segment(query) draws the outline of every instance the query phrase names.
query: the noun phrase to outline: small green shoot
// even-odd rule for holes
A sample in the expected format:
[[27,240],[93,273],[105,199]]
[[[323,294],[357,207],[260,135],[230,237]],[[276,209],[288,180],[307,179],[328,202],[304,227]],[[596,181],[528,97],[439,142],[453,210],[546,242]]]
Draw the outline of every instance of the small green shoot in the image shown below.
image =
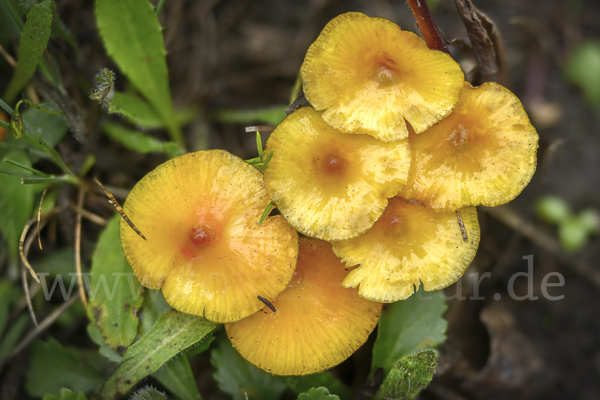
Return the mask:
[[264,221],[268,216],[273,209],[274,208],[276,207],[274,203],[271,201],[267,206],[264,211],[259,221],[259,227],[263,225],[262,224]]
[[256,131],[256,142],[258,154],[258,157],[247,160],[246,161],[261,171],[264,171],[267,167],[273,156],[273,150],[270,151],[266,158],[264,158],[264,154],[263,150],[261,137],[259,131]]

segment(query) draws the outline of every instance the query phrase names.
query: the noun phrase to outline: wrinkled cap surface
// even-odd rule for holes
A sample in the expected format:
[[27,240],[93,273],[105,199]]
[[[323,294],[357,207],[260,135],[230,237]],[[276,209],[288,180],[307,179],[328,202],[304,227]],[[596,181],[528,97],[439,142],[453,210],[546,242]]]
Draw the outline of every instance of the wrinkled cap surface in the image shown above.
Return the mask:
[[398,26],[388,20],[368,17],[361,13],[351,12],[339,16],[329,22],[307,52],[301,71],[304,93],[309,102],[318,110],[324,110],[323,119],[344,133],[367,134],[387,142],[403,139],[408,136],[405,118],[418,134],[450,113],[458,100],[464,77],[459,65],[447,54],[429,49],[423,40],[413,33],[401,30]]
[[333,243],[333,250],[349,266],[360,265],[357,269],[352,270],[344,280],[343,285],[347,287],[359,287],[359,295],[372,301],[391,302],[406,299],[418,288],[421,281],[425,290],[430,291],[443,288],[455,282],[462,276],[474,257],[479,243],[479,226],[475,207],[468,207],[460,210],[467,240],[465,241],[455,212],[435,212],[420,205],[409,203],[398,197],[389,200],[389,204],[381,218],[367,232],[355,239]]
[[270,200],[264,187],[263,174],[244,161],[222,150],[211,150],[186,154],[168,161],[149,173],[136,184],[125,202],[124,210],[148,240],[143,240],[122,219],[120,228],[123,251],[136,276],[144,286],[154,289],[162,288],[165,299],[173,308],[186,313],[204,316],[211,321],[226,322],[239,320],[258,311],[264,305],[256,296],[273,299],[286,287],[295,269],[298,249],[298,235],[281,216],[270,217],[258,228],[258,221]]
[[535,171],[538,136],[518,98],[507,89],[495,83],[486,83],[479,87],[473,87],[466,82],[459,103],[450,115],[420,135],[411,134],[409,139],[412,153],[412,162],[409,181],[401,193],[402,197],[414,200],[436,210],[455,210],[469,206],[494,206],[503,204],[515,198],[527,185]]
[[410,153],[407,140],[390,143],[381,142],[368,135],[345,135],[329,126],[312,107],[304,107],[290,114],[272,133],[267,141],[266,152],[273,150],[273,158],[264,172],[268,191],[281,213],[296,230],[308,236],[326,240],[341,240],[357,236],[372,226],[386,207],[388,198],[396,195],[406,182],[410,160]]
[[329,243],[315,239],[301,238],[298,265],[290,284],[271,304],[277,309],[273,312],[265,306],[262,311],[240,321],[225,326],[227,334],[235,348],[249,362],[270,373],[278,375],[304,375],[319,372],[337,365],[346,359],[364,343],[377,324],[382,304],[365,300],[357,295],[357,290],[342,287],[341,282],[348,273],[344,266],[332,251]]

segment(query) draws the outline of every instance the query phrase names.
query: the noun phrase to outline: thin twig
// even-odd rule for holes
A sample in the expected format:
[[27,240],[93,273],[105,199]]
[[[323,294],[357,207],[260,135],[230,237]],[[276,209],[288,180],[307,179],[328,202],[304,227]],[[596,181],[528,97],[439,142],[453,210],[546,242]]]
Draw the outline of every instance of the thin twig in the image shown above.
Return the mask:
[[558,240],[553,237],[549,234],[536,228],[533,224],[525,220],[517,213],[507,206],[501,206],[499,207],[481,207],[482,210],[509,227],[516,231],[551,255],[599,288],[600,288],[600,271],[594,268],[582,259],[566,253],[562,248]]
[[94,178],[95,182],[102,188],[105,194],[109,199],[109,201],[115,208],[130,227],[132,229],[143,239],[147,241],[146,237],[142,233],[125,213],[124,211],[116,199],[102,184],[97,178]]
[[9,65],[13,67],[13,68],[16,67],[16,61],[0,44],[0,54],[5,58]]
[[[37,217],[34,217],[27,222],[23,230],[19,243],[19,253],[21,260],[25,266],[29,271],[37,283],[41,283],[39,278],[31,266],[26,257],[24,251],[24,244],[25,238],[31,226],[37,221]],[[50,211],[42,216],[42,218],[46,218],[59,212],[61,208],[55,207]]]
[[83,188],[79,190],[77,210],[77,216],[75,234],[75,264],[77,276],[78,288],[80,297],[83,304],[87,310],[87,299],[85,293],[82,274],[81,265],[81,223],[83,204],[85,196],[85,191]]
[[425,0],[408,0],[408,4],[415,18],[418,27],[421,32],[424,39],[430,49],[442,51],[449,54],[449,50],[444,37],[436,23]]
[[[100,226],[105,226],[108,224],[107,220],[98,215],[87,210],[82,208],[81,213],[82,217],[83,217]],[[70,208],[74,211],[77,212],[78,210],[77,206],[73,204],[70,204]]]
[[49,315],[35,328],[24,337],[21,341],[6,358],[0,361],[0,371],[7,362],[19,353],[30,344],[30,342],[38,336],[42,332],[48,328],[59,317],[79,299],[79,293],[72,296]]
[[[32,320],[35,326],[38,326],[37,318],[36,317],[31,300],[31,296],[27,279],[26,267],[25,269],[24,265],[21,269],[22,273],[22,280],[25,297],[27,306]],[[25,241],[24,248],[24,255],[26,259],[28,257],[31,246],[36,235],[29,235]],[[43,228],[47,222],[45,219],[42,226],[38,225],[38,231],[37,234],[39,240],[39,230]],[[40,215],[38,215],[38,224],[39,224]]]
[[37,235],[39,248],[42,249],[42,245],[40,235],[40,226],[41,216],[43,201],[49,189],[50,185],[49,183],[44,190],[41,197],[38,210],[37,221]]

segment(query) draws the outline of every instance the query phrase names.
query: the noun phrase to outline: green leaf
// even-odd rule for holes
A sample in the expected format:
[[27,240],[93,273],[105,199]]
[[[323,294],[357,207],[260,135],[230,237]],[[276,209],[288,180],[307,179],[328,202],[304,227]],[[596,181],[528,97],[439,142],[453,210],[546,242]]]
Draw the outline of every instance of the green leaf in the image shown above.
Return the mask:
[[315,388],[313,387],[305,393],[301,393],[298,397],[298,400],[339,400],[340,397],[330,394],[327,388],[323,387],[319,387]]
[[115,113],[123,115],[127,120],[140,127],[149,129],[152,128],[160,128],[164,126],[163,122],[150,105],[145,101],[136,96],[131,95],[119,92],[116,92],[109,107],[109,113],[113,114]]
[[600,42],[594,41],[585,41],[580,44],[571,54],[568,58],[564,70],[567,80],[576,85],[583,91],[584,98],[589,105],[600,111]]
[[0,360],[9,355],[23,336],[24,333],[30,320],[29,315],[23,314],[10,324],[10,325],[5,334],[1,337],[0,346]]
[[154,325],[157,322],[160,315],[172,309],[172,308],[166,301],[160,289],[155,290],[146,288],[144,291],[144,301],[138,314],[140,321],[138,332],[138,336],[144,336]]
[[386,378],[376,396],[374,400],[410,400],[415,398],[432,380],[437,364],[437,356],[435,352],[431,350],[424,350],[413,355],[405,356],[400,359],[392,369]]
[[143,95],[167,126],[173,140],[183,146],[183,137],[173,107],[169,86],[165,49],[162,34],[162,29],[152,6],[148,0],[96,0],[96,16],[98,29],[108,53],[131,82]]
[[222,122],[247,124],[260,123],[266,123],[273,126],[277,125],[285,119],[286,115],[285,111],[288,106],[274,106],[251,110],[222,109],[215,112],[213,116],[215,120]]
[[161,315],[156,323],[146,335],[129,347],[121,362],[113,373],[105,382],[97,394],[99,399],[112,399],[125,394],[138,382],[145,377],[155,372],[169,360],[177,354],[200,340],[215,329],[217,324],[208,321],[203,318],[185,314],[172,310]]
[[119,230],[120,216],[116,213],[100,236],[95,250],[92,256],[92,264],[90,278],[86,284],[90,298],[88,304],[88,313],[90,320],[96,323],[105,338],[107,344],[114,349],[127,348],[134,340],[137,334],[138,323],[137,310],[141,307],[143,300],[140,284],[133,274],[131,269],[122,251]]
[[426,348],[433,348],[445,341],[446,337],[447,322],[442,317],[447,307],[445,301],[440,292],[426,292],[421,289],[407,299],[393,303],[385,307],[381,314],[378,330],[378,335],[373,350],[372,369],[383,367],[385,371],[389,372],[399,358]]
[[50,1],[44,1],[31,9],[27,15],[27,20],[24,27],[19,46],[18,56],[18,60],[14,75],[6,91],[5,97],[8,102],[12,101],[33,75],[42,57],[43,53],[47,46],[51,31],[52,15]]
[[550,223],[557,224],[557,225],[565,221],[571,217],[572,213],[569,204],[563,199],[557,196],[547,195],[539,198],[535,203],[535,210],[537,215],[544,220]]
[[[28,108],[22,112],[22,117],[30,132],[26,132],[26,135],[30,137],[32,146],[39,150],[45,151],[45,147],[40,143],[32,132],[36,132],[41,134],[48,144],[52,147],[56,146],[64,137],[68,130],[68,125],[63,117],[43,112],[33,107]],[[58,110],[57,106],[53,103],[46,102],[40,105],[51,110]]]
[[[19,179],[9,175],[4,174],[0,174],[0,188],[2,188],[2,195],[0,199],[0,232],[6,241],[8,249],[9,257],[12,263],[16,263],[18,259],[18,245],[21,233],[25,225],[31,216],[33,211],[33,199],[34,187],[27,185],[22,185]],[[32,166],[24,152],[11,152],[6,157],[25,165]],[[2,163],[2,169],[16,173],[21,169],[6,163]]]
[[30,364],[26,373],[25,388],[30,396],[41,397],[45,394],[59,395],[61,388],[68,388],[72,390],[80,390],[85,393],[91,392],[100,386],[103,380],[101,376],[88,365],[82,361],[75,351],[67,349],[51,337],[48,342],[36,341],[32,343]]
[[43,400],[88,400],[86,396],[80,391],[76,394],[71,391],[71,390],[64,388],[63,387],[60,391],[60,395],[59,396],[55,396],[50,394],[45,394],[43,398]]
[[211,351],[211,362],[216,370],[214,376],[221,390],[230,395],[235,400],[245,400],[245,392],[250,400],[277,400],[286,389],[286,384],[281,377],[271,375],[247,362],[233,347],[229,341],[224,335],[218,338],[218,346]]
[[352,396],[351,392],[347,386],[337,379],[328,370],[320,373],[310,375],[285,377],[284,379],[289,388],[293,390],[296,393],[308,392],[311,388],[320,387],[326,387],[333,394],[335,394],[344,399],[351,398]]
[[185,356],[181,355],[174,358],[169,361],[153,375],[177,400],[201,400],[202,398],[196,385],[195,379],[190,365],[188,360]]
[[163,152],[167,154],[171,157],[175,157],[182,154],[181,148],[175,142],[163,142],[149,135],[133,130],[129,129],[117,124],[107,123],[103,126],[103,130],[108,137],[120,143],[127,148],[141,153],[158,152]]
[[91,340],[99,346],[99,354],[101,355],[111,362],[118,365],[122,360],[122,356],[117,351],[112,348],[106,343],[105,339],[97,325],[93,323],[88,324],[87,329],[88,334]]

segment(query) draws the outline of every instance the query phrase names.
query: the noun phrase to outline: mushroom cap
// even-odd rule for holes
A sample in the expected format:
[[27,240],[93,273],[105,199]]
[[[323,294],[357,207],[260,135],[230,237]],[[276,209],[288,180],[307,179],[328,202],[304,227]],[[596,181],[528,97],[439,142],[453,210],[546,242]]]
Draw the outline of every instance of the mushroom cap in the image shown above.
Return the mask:
[[245,359],[256,366],[272,374],[281,375],[304,375],[319,372],[337,365],[347,358],[364,343],[377,324],[382,305],[358,297],[356,289],[349,289],[342,287],[341,283],[348,272],[333,252],[329,243],[311,238],[301,238],[297,269],[287,289],[280,294],[271,304],[278,310],[273,313],[265,307],[264,312],[259,312],[241,321],[225,325],[227,334],[234,346]]
[[422,282],[424,289],[430,291],[443,288],[455,282],[462,276],[474,257],[479,243],[480,236],[476,208],[471,206],[460,210],[467,238],[465,243],[455,212],[435,212],[421,205],[409,203],[398,197],[389,200],[389,204],[382,216],[370,230],[357,238],[333,243],[333,250],[348,266],[361,265],[349,273],[343,281],[345,287],[359,287],[359,295],[366,299],[381,302],[391,302],[405,299],[415,292],[415,288]]
[[423,40],[413,33],[401,30],[396,24],[382,18],[370,18],[362,13],[350,12],[339,16],[329,22],[307,52],[301,70],[305,97],[318,110],[325,110],[323,117],[331,126],[345,133],[367,134],[387,142],[404,139],[408,136],[405,118],[419,134],[450,113],[458,100],[464,78],[460,66],[446,53],[429,49]]
[[120,232],[123,251],[136,276],[144,286],[154,289],[162,288],[165,299],[173,308],[186,313],[200,315],[214,322],[229,322],[239,320],[258,311],[264,305],[256,296],[273,299],[286,287],[295,269],[298,249],[298,235],[281,216],[267,218],[260,228],[257,223],[270,200],[265,188],[262,174],[251,165],[225,151],[211,150],[186,154],[167,161],[141,179],[131,191],[124,205],[124,210],[148,240],[142,239],[121,219]]
[[267,189],[281,213],[294,228],[305,235],[329,241],[346,239],[357,236],[371,227],[380,216],[387,205],[387,198],[395,196],[406,182],[410,160],[410,153],[407,140],[390,143],[381,142],[368,135],[345,135],[331,127],[321,118],[321,114],[310,107],[304,107],[290,114],[271,134],[266,144],[266,152],[273,150],[273,156],[265,172]]
[[455,210],[469,206],[494,206],[503,204],[515,198],[530,181],[536,167],[536,153],[538,145],[538,136],[518,98],[507,89],[497,83],[485,83],[479,87],[473,87],[466,81],[459,103],[450,115],[420,135],[411,134],[409,138],[412,152],[412,164],[408,182],[401,193],[401,197],[414,200],[436,210]]

